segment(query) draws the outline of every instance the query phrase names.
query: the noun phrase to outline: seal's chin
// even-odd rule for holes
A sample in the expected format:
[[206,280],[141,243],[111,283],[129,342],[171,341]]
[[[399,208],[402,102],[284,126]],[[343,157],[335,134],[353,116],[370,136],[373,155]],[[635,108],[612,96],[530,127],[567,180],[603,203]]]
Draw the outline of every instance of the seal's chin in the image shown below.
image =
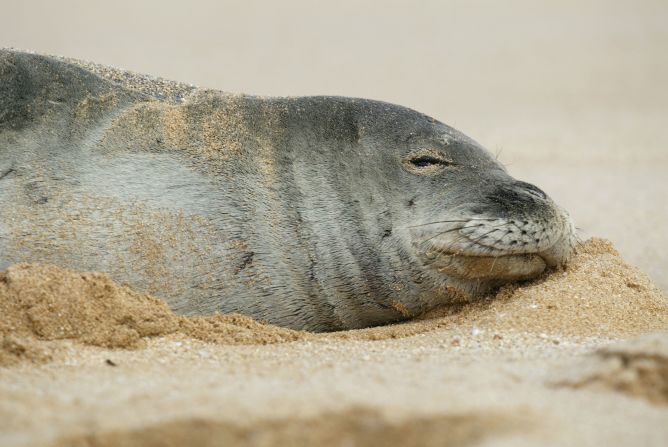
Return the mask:
[[491,281],[497,284],[514,281],[530,279],[539,275],[548,267],[545,261],[539,254],[515,254],[496,256],[476,256],[456,254],[444,254],[440,253],[437,258],[431,259],[430,267],[435,270],[450,277],[454,277],[464,280]]

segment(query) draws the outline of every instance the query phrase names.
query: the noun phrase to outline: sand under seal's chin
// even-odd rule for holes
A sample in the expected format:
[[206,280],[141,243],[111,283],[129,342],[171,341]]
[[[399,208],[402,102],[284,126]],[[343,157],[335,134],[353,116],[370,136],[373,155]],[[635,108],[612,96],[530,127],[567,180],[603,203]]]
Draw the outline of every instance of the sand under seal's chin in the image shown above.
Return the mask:
[[470,280],[487,280],[500,283],[514,281],[530,279],[539,275],[546,269],[546,262],[542,257],[536,254],[519,254],[500,256],[476,256],[453,254],[439,254],[438,258],[431,261],[431,267],[444,274]]

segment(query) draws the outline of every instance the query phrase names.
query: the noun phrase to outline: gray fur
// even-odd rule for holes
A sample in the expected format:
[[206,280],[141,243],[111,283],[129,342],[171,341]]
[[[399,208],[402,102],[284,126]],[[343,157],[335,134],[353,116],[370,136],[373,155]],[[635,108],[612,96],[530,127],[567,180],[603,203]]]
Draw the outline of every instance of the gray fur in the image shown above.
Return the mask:
[[481,295],[508,281],[535,277],[547,267],[566,263],[574,247],[573,226],[568,216],[536,187],[514,180],[486,150],[459,132],[414,110],[376,101],[336,97],[266,98],[204,90],[80,62],[0,49],[0,269],[21,261],[53,263],[75,269],[107,271],[114,279],[165,299],[174,310],[183,314],[238,312],[282,326],[319,331],[363,327],[401,320],[456,299]]

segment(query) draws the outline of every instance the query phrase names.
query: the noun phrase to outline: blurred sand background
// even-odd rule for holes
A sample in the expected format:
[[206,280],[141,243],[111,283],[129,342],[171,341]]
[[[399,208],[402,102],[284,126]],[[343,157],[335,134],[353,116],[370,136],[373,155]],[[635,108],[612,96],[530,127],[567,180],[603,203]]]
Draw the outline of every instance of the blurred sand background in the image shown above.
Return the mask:
[[177,2],[117,0],[113,2],[2,0],[1,45],[83,59],[222,90],[264,95],[303,95],[326,94],[373,98],[409,106],[458,128],[494,152],[516,177],[539,185],[572,214],[584,238],[594,234],[612,239],[625,258],[644,269],[664,291],[668,288],[668,178],[668,56],[668,3],[660,0],[566,1],[357,1],[315,2],[303,0],[271,1],[205,1]]
[[667,446],[668,421],[668,236],[665,225],[668,215],[668,1],[440,1],[404,2],[212,1],[171,2],[118,0],[114,2],[1,1],[0,45],[77,58],[227,91],[267,95],[333,94],[379,99],[412,107],[462,130],[497,154],[514,176],[537,184],[572,213],[584,239],[592,235],[611,238],[626,260],[650,275],[663,293],[635,268],[625,263],[608,243],[599,240],[585,244],[569,268],[522,287],[503,289],[495,300],[435,312],[431,319],[384,327],[322,335],[296,333],[225,315],[202,320],[174,317],[161,302],[120,289],[102,276],[63,271],[53,267],[18,266],[0,275],[0,446],[337,445],[531,446],[536,445]]

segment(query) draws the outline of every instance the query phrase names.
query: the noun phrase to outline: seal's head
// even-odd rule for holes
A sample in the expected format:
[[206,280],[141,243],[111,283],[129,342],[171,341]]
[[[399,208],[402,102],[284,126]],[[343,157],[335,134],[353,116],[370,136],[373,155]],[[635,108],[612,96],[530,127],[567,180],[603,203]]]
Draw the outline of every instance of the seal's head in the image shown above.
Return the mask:
[[[483,294],[507,282],[534,278],[546,269],[566,263],[573,252],[576,239],[573,224],[567,212],[558,206],[538,187],[512,178],[495,157],[477,143],[454,129],[422,114],[403,108],[387,108],[384,113],[375,110],[373,117],[360,127],[360,142],[371,159],[383,156],[382,166],[391,167],[382,174],[390,183],[386,189],[392,196],[393,231],[397,244],[404,244],[403,250],[422,266],[423,280],[428,278],[440,288],[475,296]],[[365,172],[375,172],[370,168]]]

